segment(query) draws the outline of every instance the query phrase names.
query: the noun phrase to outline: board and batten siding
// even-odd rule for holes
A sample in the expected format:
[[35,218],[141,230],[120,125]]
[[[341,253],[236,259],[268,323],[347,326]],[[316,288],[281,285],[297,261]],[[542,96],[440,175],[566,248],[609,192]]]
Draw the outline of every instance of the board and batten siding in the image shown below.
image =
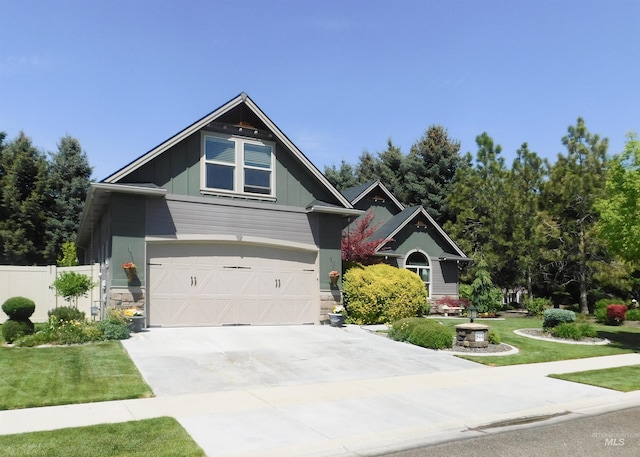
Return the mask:
[[166,199],[149,199],[147,203],[146,218],[147,236],[156,237],[171,237],[179,235],[219,235],[224,236],[233,235],[285,241],[311,246],[318,246],[311,229],[308,216],[304,210],[251,202],[200,198],[186,198],[168,195]]

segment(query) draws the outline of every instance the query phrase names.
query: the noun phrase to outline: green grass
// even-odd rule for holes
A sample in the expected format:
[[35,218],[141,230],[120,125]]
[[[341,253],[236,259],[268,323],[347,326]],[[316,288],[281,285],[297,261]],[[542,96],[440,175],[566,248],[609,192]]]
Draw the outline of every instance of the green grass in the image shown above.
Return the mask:
[[[503,343],[509,344],[518,348],[520,353],[507,356],[460,356],[466,359],[492,366],[502,366],[534,363],[612,355],[634,352],[640,352],[640,328],[625,326],[614,327],[598,324],[593,324],[598,333],[598,337],[609,339],[613,343],[603,346],[566,344],[542,341],[517,335],[512,330],[527,328],[542,328],[542,320],[535,318],[508,318],[504,320],[477,320],[476,322],[485,324],[498,333]],[[466,319],[443,319],[441,323],[451,327],[469,321]]]
[[191,438],[175,419],[166,417],[153,419],[113,424],[108,424],[51,431],[0,436],[0,447],[3,457],[114,457],[180,457],[205,456],[204,452]]
[[57,347],[23,348],[0,347],[0,410],[124,399],[148,397],[152,396],[152,392],[127,354],[118,340],[89,344]]
[[595,370],[591,370],[579,372],[562,374],[553,374],[548,376],[553,378],[580,383],[625,392],[640,390],[640,365],[633,365],[614,368]]

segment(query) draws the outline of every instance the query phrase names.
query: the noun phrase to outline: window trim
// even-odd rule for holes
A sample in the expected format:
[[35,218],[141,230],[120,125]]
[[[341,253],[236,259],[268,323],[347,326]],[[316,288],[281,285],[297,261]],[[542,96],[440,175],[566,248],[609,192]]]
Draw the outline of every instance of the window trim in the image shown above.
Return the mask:
[[[202,194],[232,196],[241,196],[247,198],[275,201],[276,197],[276,181],[275,177],[276,169],[276,146],[275,142],[234,135],[209,132],[202,132],[201,137],[200,174],[200,190]],[[234,168],[233,178],[234,178],[232,190],[211,187],[207,187],[207,164],[217,164],[218,162],[206,159],[206,138],[222,139],[234,142],[235,148],[235,162],[232,164],[219,162],[220,165],[229,166]],[[247,165],[245,165],[244,148],[244,144],[249,144],[261,146],[266,146],[271,148],[271,155],[269,168],[263,168]],[[245,191],[245,170],[256,170],[269,172],[270,176],[270,193],[265,193],[249,192]]]
[[[422,275],[418,273],[419,269],[429,269],[429,282],[427,283],[423,281],[427,289],[427,297],[428,299],[432,297],[433,273],[432,263],[427,253],[419,249],[414,249],[406,254],[403,260],[404,268],[417,274],[422,281]],[[410,256],[415,253],[420,253],[426,260],[426,265],[414,265],[408,264],[408,260]]]

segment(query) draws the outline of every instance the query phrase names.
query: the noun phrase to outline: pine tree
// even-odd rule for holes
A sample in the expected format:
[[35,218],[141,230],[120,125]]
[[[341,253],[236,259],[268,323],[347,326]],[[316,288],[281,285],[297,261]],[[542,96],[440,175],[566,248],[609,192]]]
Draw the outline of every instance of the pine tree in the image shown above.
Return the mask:
[[44,264],[45,231],[46,219],[45,209],[49,203],[46,192],[47,184],[47,164],[45,156],[32,145],[31,140],[21,131],[17,138],[2,148],[0,159],[0,260],[3,264],[21,265],[29,265]]
[[559,155],[557,160],[550,170],[549,180],[543,185],[541,194],[542,220],[541,232],[546,239],[545,248],[541,253],[545,261],[544,270],[547,280],[551,281],[558,290],[564,291],[573,284],[577,287],[581,313],[588,313],[588,292],[599,263],[605,260],[602,242],[596,235],[594,228],[599,216],[594,204],[604,193],[607,162],[606,156],[608,141],[588,132],[584,120],[579,117],[575,126],[569,126],[567,135],[561,139],[567,150],[567,156]]
[[58,145],[58,152],[52,155],[52,161],[49,176],[49,192],[53,203],[50,209],[47,220],[47,243],[44,255],[48,262],[54,263],[60,255],[63,243],[75,240],[76,233],[89,186],[92,169],[89,165],[86,153],[82,149],[78,140],[70,136],[64,136]]
[[422,205],[440,226],[453,218],[447,199],[453,188],[453,180],[457,169],[460,165],[462,160],[459,154],[460,148],[460,142],[449,138],[447,130],[439,125],[429,126],[421,139],[413,145],[403,165],[401,173],[404,190],[403,200],[409,206]]

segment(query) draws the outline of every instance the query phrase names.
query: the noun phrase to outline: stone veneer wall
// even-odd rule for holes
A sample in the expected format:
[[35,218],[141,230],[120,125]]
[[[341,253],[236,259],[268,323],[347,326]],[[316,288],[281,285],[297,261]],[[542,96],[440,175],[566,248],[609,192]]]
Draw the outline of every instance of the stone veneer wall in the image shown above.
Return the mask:
[[320,324],[329,324],[329,318],[328,313],[332,312],[332,310],[335,305],[342,304],[342,292],[337,288],[330,291],[322,291],[320,295]]
[[108,308],[125,309],[134,308],[139,310],[146,314],[145,309],[145,290],[141,288],[129,288],[127,289],[111,289],[109,297]]

